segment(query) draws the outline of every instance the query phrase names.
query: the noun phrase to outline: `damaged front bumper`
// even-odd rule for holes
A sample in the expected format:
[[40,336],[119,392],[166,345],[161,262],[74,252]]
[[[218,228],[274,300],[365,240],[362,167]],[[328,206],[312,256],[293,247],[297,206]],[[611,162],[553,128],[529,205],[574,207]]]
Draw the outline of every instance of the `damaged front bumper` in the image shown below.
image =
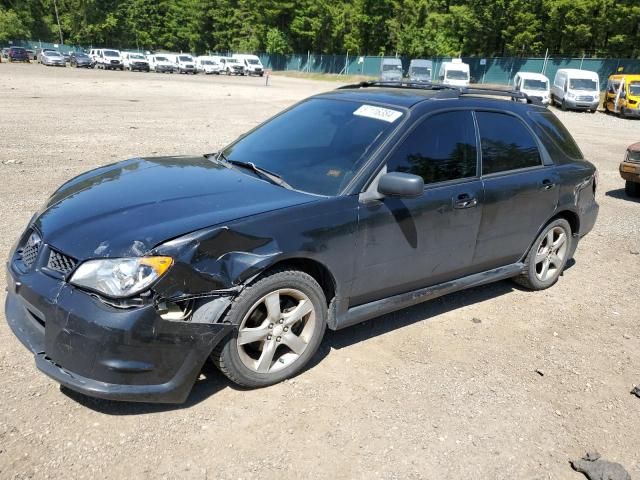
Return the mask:
[[[153,305],[124,309],[112,307],[89,294],[36,269],[26,273],[17,272],[7,265],[7,291],[5,313],[9,326],[22,343],[34,353],[37,368],[66,387],[87,395],[106,399],[147,402],[180,403],[185,401],[206,360],[216,345],[232,330],[233,326],[226,323],[199,323],[163,320]],[[220,298],[225,303],[229,298]]]

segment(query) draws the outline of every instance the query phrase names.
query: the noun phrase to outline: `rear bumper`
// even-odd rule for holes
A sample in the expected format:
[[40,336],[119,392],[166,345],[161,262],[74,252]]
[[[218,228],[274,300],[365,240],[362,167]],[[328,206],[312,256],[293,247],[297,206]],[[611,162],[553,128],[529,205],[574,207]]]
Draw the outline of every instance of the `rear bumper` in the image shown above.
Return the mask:
[[640,164],[631,162],[621,162],[619,169],[621,177],[625,180],[640,183]]
[[12,331],[34,355],[36,365],[41,371],[61,384],[86,395],[107,399],[146,402],[179,403],[185,401],[204,363],[213,349],[232,329],[232,325],[221,323],[212,324],[164,321],[152,305],[130,309],[118,309],[108,306],[84,292],[36,270],[22,275],[8,266],[5,315]]

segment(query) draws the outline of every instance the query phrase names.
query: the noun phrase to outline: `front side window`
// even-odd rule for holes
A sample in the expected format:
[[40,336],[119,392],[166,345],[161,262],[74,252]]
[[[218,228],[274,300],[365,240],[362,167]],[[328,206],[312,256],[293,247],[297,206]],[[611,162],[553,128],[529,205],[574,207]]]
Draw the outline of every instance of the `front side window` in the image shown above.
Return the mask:
[[454,111],[434,115],[421,122],[405,139],[392,155],[387,164],[387,170],[413,174],[421,176],[426,184],[475,177],[477,173],[477,158],[475,128],[471,111]]
[[314,98],[301,103],[269,121],[226,149],[223,154],[230,160],[251,162],[278,175],[295,189],[322,195],[337,195],[374,151],[400,122],[404,112],[396,109],[364,104],[360,102]]
[[521,120],[513,116],[494,112],[476,112],[481,141],[482,161],[482,175],[537,166],[541,165],[541,159],[536,142],[531,133]]

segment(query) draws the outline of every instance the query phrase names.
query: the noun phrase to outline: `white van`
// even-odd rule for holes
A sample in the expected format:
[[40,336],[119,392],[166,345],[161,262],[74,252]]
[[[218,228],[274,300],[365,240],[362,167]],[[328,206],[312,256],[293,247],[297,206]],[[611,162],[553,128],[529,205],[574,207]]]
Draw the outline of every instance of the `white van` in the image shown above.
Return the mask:
[[514,78],[514,90],[526,94],[531,99],[537,100],[544,105],[548,105],[550,102],[550,83],[548,78],[542,74],[529,72],[518,72]]
[[124,68],[130,71],[143,71],[150,72],[150,67],[149,63],[147,59],[143,54],[135,52],[123,52],[121,55]]
[[453,59],[449,62],[443,62],[440,67],[439,74],[439,78],[440,82],[446,85],[463,87],[469,85],[470,81],[470,68],[468,64],[462,62],[460,58]]
[[124,70],[124,66],[122,62],[120,50],[110,49],[97,49],[95,52],[95,64],[96,68],[109,69],[114,69]]
[[415,82],[431,82],[432,78],[432,70],[433,66],[432,61],[428,60],[420,59],[412,59],[410,62],[408,73],[409,80]]
[[150,69],[157,73],[173,73],[175,69],[174,63],[173,62],[168,55],[163,54],[159,53],[159,54],[150,55],[147,57],[150,65]]
[[246,54],[234,54],[233,58],[237,59],[244,67],[245,73],[249,75],[258,75],[262,77],[264,74],[264,67],[260,60],[258,56],[254,55]]
[[244,64],[237,59],[232,57],[220,57],[221,71],[222,72],[226,73],[226,75],[238,75],[245,76],[245,69]]
[[556,73],[551,91],[551,102],[558,105],[564,110],[568,108],[579,110],[588,110],[594,113],[597,109],[600,97],[599,77],[596,72],[586,70],[570,69],[559,69]]
[[219,62],[215,57],[207,56],[199,56],[195,58],[196,62],[196,70],[203,73],[208,74],[220,74],[221,66]]
[[191,74],[195,74],[197,73],[195,60],[191,55],[187,54],[176,54],[172,55],[166,55],[174,64],[175,71],[179,73]]
[[383,58],[381,62],[380,73],[380,81],[386,81],[391,82],[398,81],[402,81],[403,77],[403,69],[401,60],[397,58]]

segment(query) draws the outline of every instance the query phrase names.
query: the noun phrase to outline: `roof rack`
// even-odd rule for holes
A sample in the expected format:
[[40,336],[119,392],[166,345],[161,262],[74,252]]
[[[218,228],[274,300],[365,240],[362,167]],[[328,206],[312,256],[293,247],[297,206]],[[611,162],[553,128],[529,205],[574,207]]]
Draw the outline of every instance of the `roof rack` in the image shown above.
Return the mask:
[[508,97],[516,101],[544,106],[538,99],[532,98],[522,92],[513,90],[509,90],[487,87],[459,87],[447,85],[439,83],[425,82],[397,81],[364,81],[358,83],[341,86],[337,89],[355,89],[372,87],[395,88],[404,88],[424,90],[438,90],[442,91],[436,98],[455,98],[464,95],[478,96],[482,95]]

